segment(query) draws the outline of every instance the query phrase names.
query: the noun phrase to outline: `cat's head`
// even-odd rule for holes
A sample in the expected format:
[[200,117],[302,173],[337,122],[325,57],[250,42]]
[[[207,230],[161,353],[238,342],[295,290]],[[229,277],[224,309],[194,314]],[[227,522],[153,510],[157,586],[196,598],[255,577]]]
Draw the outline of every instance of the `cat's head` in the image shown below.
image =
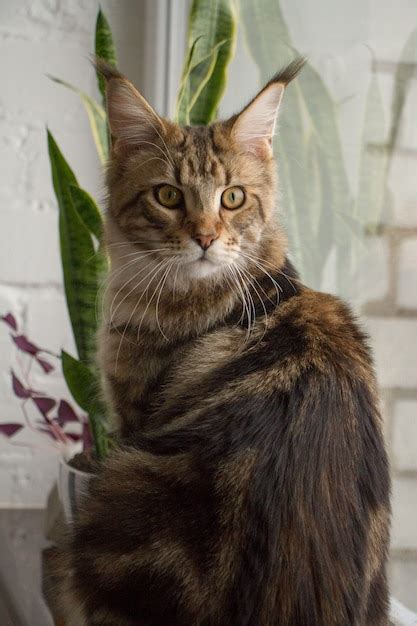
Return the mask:
[[99,69],[106,78],[108,117],[112,138],[111,157],[108,176],[109,210],[106,228],[106,242],[116,267],[126,263],[138,253],[153,267],[158,263],[161,271],[171,266],[180,283],[224,276],[229,268],[251,266],[259,256],[263,241],[276,227],[276,203],[277,183],[272,144],[278,110],[287,84],[295,77],[304,62],[297,60],[273,78],[240,113],[225,121],[216,122],[209,126],[182,127],[159,116],[145,99],[126,78],[113,69],[99,63]]

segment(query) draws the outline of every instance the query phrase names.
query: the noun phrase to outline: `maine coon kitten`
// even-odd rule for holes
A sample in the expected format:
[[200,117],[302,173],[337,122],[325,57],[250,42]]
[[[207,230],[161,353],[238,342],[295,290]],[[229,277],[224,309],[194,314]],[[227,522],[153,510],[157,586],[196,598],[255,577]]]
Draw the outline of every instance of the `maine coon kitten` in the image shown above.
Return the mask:
[[333,296],[316,292],[302,285],[286,256],[286,242],[276,209],[277,181],[271,143],[278,108],[286,86],[302,66],[298,60],[276,75],[239,115],[207,127],[181,127],[158,116],[127,79],[111,68],[99,65],[107,81],[108,111],[113,143],[108,173],[109,197],[105,241],[113,266],[107,282],[104,319],[99,338],[99,359],[109,398],[127,446],[106,461],[77,520],[67,552],[71,572],[66,593],[70,616],[80,609],[76,623],[133,626],[387,626],[386,558],[389,528],[389,479],[371,360],[366,341],[346,305]]

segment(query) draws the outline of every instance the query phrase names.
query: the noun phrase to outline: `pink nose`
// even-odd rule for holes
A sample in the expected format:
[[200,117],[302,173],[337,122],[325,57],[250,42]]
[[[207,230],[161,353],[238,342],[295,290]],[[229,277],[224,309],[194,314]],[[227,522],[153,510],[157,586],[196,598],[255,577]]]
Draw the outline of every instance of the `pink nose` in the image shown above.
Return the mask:
[[207,250],[218,237],[217,235],[207,235],[197,234],[193,237],[199,245],[203,250]]

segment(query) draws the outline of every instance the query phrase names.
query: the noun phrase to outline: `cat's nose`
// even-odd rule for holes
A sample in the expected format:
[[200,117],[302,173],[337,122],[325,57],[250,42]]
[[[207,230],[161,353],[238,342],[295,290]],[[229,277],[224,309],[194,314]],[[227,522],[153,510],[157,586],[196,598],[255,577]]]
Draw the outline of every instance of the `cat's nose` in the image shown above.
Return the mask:
[[203,250],[207,250],[218,237],[218,235],[211,235],[213,234],[206,235],[200,234],[196,234],[193,238],[199,245]]

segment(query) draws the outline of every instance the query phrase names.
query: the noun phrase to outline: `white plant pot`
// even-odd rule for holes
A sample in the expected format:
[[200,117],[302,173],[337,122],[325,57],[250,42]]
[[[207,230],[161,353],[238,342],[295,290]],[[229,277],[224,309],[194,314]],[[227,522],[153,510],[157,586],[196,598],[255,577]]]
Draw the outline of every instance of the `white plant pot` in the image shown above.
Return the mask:
[[409,610],[400,603],[400,602],[393,598],[391,598],[390,614],[391,622],[393,626],[417,626],[417,614]]
[[68,464],[64,459],[61,459],[59,466],[58,485],[58,490],[59,496],[65,517],[68,523],[72,523],[77,514],[82,500],[88,490],[88,486],[91,479],[94,474],[85,472],[77,469]]

